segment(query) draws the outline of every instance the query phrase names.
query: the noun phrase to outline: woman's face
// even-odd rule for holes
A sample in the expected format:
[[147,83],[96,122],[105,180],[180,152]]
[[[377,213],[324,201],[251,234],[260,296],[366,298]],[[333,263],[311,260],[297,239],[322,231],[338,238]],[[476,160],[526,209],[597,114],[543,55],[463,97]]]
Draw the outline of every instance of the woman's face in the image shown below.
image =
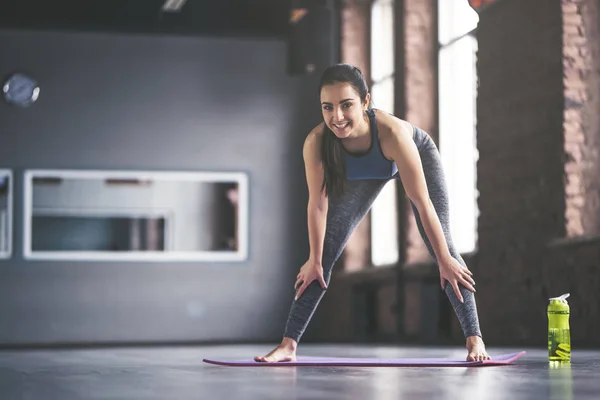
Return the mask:
[[363,113],[368,103],[368,93],[365,103],[362,103],[359,95],[353,87],[347,83],[336,83],[323,86],[321,90],[321,103],[323,119],[331,131],[340,139],[346,138],[351,135],[354,129],[359,126],[364,120]]

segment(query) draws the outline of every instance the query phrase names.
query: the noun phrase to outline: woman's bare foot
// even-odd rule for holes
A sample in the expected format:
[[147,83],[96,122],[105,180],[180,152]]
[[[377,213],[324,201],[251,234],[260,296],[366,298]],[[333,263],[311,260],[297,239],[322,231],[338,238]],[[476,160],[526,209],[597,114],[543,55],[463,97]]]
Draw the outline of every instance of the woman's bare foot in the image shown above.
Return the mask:
[[487,354],[484,343],[481,337],[477,336],[469,336],[466,341],[466,346],[468,350],[468,354],[466,360],[467,361],[472,361],[489,360],[492,358]]
[[271,352],[264,356],[257,356],[253,358],[257,362],[287,362],[296,361],[296,353],[297,343],[293,340],[288,338],[284,338],[279,346],[278,346]]

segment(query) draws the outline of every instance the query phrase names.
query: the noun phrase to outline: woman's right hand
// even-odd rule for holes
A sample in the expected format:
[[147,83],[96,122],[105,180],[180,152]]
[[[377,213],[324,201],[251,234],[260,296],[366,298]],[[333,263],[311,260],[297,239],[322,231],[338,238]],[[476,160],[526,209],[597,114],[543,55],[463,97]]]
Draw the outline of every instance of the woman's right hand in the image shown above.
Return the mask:
[[301,296],[306,288],[312,281],[317,280],[323,289],[326,289],[327,287],[323,277],[323,269],[321,264],[313,261],[309,259],[301,268],[297,276],[296,282],[294,286],[296,290],[296,295],[295,300],[298,300]]

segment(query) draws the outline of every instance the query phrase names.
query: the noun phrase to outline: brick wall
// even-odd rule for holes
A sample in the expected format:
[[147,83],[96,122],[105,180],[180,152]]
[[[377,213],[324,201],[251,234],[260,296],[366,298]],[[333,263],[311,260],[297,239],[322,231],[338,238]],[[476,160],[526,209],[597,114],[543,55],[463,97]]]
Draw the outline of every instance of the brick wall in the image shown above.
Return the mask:
[[566,235],[572,237],[600,234],[600,151],[600,119],[598,113],[600,106],[600,56],[599,52],[600,38],[598,30],[598,15],[597,2],[592,0],[562,0],[565,102],[564,123],[566,161],[565,165],[566,203]]
[[[370,18],[371,0],[346,0],[341,11],[341,62],[352,64],[360,69],[370,85],[370,72],[369,68],[370,50]],[[370,211],[356,228],[355,232],[351,235],[340,259],[340,267],[349,272],[360,270],[371,263],[371,249],[370,245],[371,217]]]
[[564,231],[563,150],[563,120],[564,98],[562,78],[562,24],[560,3],[553,0],[541,0],[534,2],[515,0],[502,0],[481,14],[477,35],[479,46],[477,66],[479,81],[477,105],[477,124],[479,157],[477,182],[480,194],[478,204],[480,210],[478,254],[473,269],[478,288],[477,298],[483,332],[489,342],[506,343],[522,342],[543,343],[546,296],[541,288],[542,248],[548,241],[562,236]]
[[[589,65],[594,56],[581,25],[588,18],[581,18],[581,4],[593,1],[567,1],[541,0],[534,2],[502,0],[481,14],[477,37],[479,42],[478,65],[479,83],[478,102],[478,143],[480,158],[478,165],[479,207],[479,245],[474,271],[478,286],[478,303],[483,331],[488,343],[519,345],[545,345],[547,321],[545,311],[548,297],[559,295],[561,291],[579,292],[573,309],[584,309],[586,318],[600,319],[597,308],[582,305],[598,302],[598,257],[600,241],[590,239],[585,245],[562,240],[569,235],[577,235],[586,232],[585,219],[598,216],[593,202],[585,202],[595,197],[593,174],[589,173],[598,152],[598,144],[589,140],[597,134],[597,124],[587,111],[598,107],[589,100],[598,96],[595,88],[584,89],[588,82],[596,82],[598,64]],[[593,322],[583,320],[581,314],[574,317],[575,326],[593,327]],[[597,16],[592,25],[597,29]],[[563,22],[565,43],[563,47]],[[594,343],[600,343],[597,335]]]
[[600,153],[600,120],[598,113],[600,106],[600,18],[597,0],[562,0],[563,22],[563,55],[565,108],[564,112],[565,192],[565,238],[550,243],[547,250],[542,282],[549,296],[570,291],[572,338],[575,349],[584,346],[598,346],[600,342]]
[[[437,123],[437,19],[437,0],[403,0],[404,10],[404,48],[398,47],[398,51],[404,52],[404,62],[405,78],[404,87],[405,93],[401,103],[405,105],[404,115],[398,115],[429,133],[436,142],[438,142]],[[418,263],[432,260],[418,230],[415,218],[409,201],[404,201],[404,214],[406,219],[404,223],[405,237],[405,255],[407,263]]]

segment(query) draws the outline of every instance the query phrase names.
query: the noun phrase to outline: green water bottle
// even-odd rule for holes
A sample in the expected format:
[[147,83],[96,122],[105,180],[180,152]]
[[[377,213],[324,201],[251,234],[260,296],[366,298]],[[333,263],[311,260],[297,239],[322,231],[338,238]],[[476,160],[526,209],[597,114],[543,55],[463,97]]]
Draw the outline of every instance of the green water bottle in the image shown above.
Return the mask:
[[570,307],[566,300],[570,294],[568,293],[555,298],[551,298],[547,309],[548,319],[548,340],[549,362],[570,362],[571,356],[570,326],[569,325]]

